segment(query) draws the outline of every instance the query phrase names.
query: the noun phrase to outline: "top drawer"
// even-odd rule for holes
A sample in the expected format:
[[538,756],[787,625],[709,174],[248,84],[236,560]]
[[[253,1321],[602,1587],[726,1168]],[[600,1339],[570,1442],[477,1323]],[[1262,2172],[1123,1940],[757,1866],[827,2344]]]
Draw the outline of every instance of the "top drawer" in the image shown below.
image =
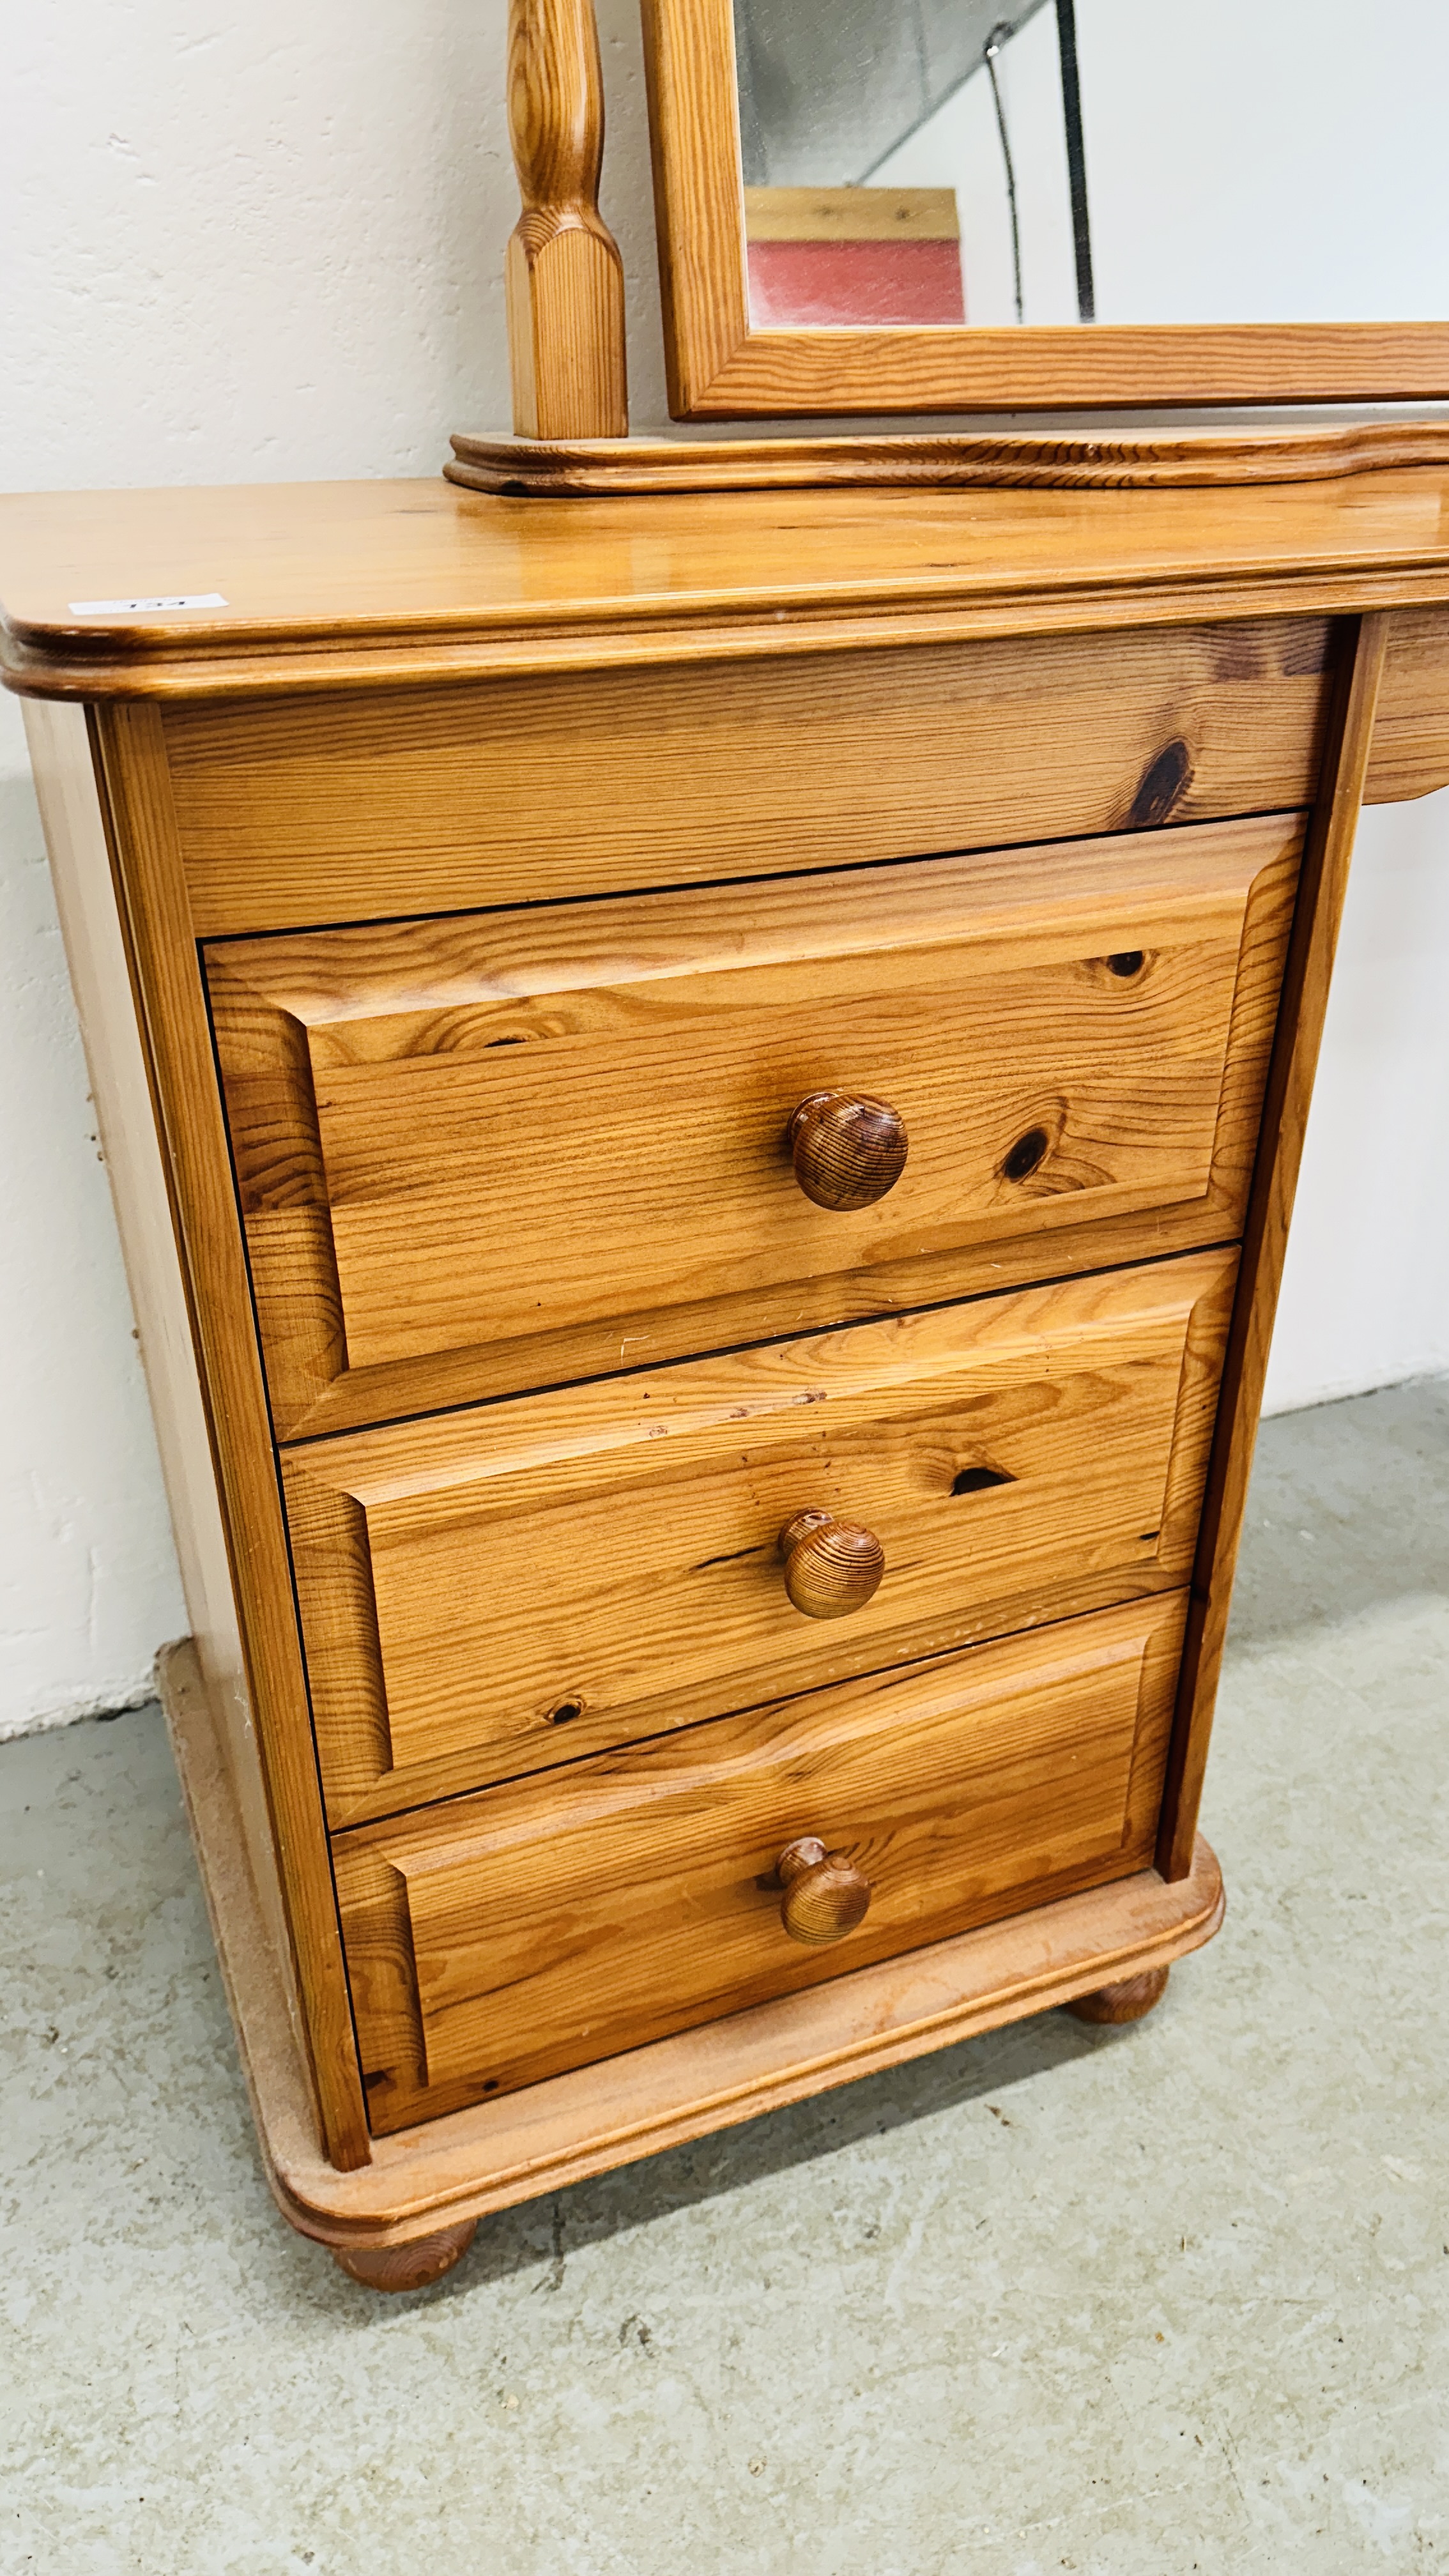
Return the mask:
[[[1282,817],[753,884],[212,944],[205,956],[268,1377],[281,1437],[410,1413],[1231,1235],[1240,1221],[1296,875],[1301,822]],[[885,1195],[865,1206],[819,1206],[798,1182],[786,1136],[797,1103],[831,1089],[888,1102],[905,1131],[906,1165]]]
[[[196,934],[202,939],[781,873],[1286,810],[1309,803],[1316,790],[1335,654],[1334,621],[1313,616],[933,644],[919,640],[930,615],[919,592],[902,604],[909,645],[681,663],[670,650],[656,668],[597,669],[582,632],[571,645],[585,667],[453,686],[397,687],[167,707],[162,716],[177,831]],[[629,578],[642,599],[656,573],[667,592],[671,547],[629,546]],[[739,611],[756,626],[760,602],[732,593],[719,601],[719,641]],[[847,516],[888,513],[891,497],[840,495]],[[573,551],[576,513],[554,514],[561,550]],[[543,514],[531,515],[528,550],[544,542]]]

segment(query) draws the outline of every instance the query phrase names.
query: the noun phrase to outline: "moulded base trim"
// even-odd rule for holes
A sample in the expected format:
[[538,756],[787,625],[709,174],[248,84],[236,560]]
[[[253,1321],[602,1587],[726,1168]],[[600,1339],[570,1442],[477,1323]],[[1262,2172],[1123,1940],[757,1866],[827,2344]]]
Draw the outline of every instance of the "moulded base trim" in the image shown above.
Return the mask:
[[335,2247],[385,2247],[448,2228],[1162,1966],[1209,1941],[1224,1917],[1222,1875],[1209,1845],[1199,1836],[1190,1875],[1169,1885],[1152,1869],[1007,1919],[374,2142],[371,2164],[348,2174],[331,2167],[323,2151],[301,2036],[291,2020],[286,1985],[251,1883],[230,1780],[194,1649],[188,1639],[163,1650],[158,1675],[269,2180],[283,2213],[299,2231]]

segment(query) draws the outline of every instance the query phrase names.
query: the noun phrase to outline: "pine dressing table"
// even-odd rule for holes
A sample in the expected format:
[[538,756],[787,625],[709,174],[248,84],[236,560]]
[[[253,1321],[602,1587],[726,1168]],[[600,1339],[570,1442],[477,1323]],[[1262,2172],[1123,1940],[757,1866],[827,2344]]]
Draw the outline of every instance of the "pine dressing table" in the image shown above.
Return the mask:
[[[409,2287],[456,2261],[481,2213],[1049,2005],[1131,2018],[1220,1922],[1223,1889],[1197,1813],[1254,1428],[1359,802],[1417,796],[1449,780],[1449,462],[1175,488],[695,493],[555,502],[431,482],[59,497],[0,505],[5,680],[22,694],[195,1631],[164,1658],[165,1695],[268,2169],[283,2212],[365,2281]],[[220,595],[226,606],[71,606]]]

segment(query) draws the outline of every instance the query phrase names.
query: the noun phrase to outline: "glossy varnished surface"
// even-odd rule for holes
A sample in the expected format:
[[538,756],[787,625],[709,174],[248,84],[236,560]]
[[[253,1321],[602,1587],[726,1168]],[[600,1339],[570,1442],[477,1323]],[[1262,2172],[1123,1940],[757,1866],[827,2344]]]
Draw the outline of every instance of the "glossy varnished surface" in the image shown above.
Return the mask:
[[[334,1851],[371,2116],[377,2132],[538,2080],[916,1947],[1001,1914],[1140,1869],[1152,1845],[1184,1605],[1181,1594],[1134,1604],[817,1698],[771,1706],[575,1767],[557,1780],[492,1791],[392,1826],[338,1838]],[[797,1837],[834,1863],[812,1918],[809,1872],[780,1891]]]
[[[1270,617],[1119,634],[992,638],[657,668],[554,672],[464,684],[169,706],[162,712],[177,830],[195,927],[209,937],[689,885],[1282,810],[1312,802],[1338,646],[1332,620]],[[1409,778],[1433,778],[1433,663],[1396,757]]]
[[[1393,604],[1449,599],[1448,469],[1425,466],[1328,482],[1208,490],[1056,492],[718,494],[559,502],[464,493],[440,480],[14,497],[0,503],[0,577],[6,678],[42,694],[280,692],[354,676],[391,681],[542,664],[773,650],[910,633],[1034,631],[1317,607]],[[228,607],[155,618],[73,616],[69,601],[217,592]]]
[[394,2245],[811,2094],[1176,1957],[1210,1939],[1223,1918],[1222,1878],[1211,1850],[1200,1841],[1190,1878],[1170,1887],[1148,1868],[1016,1918],[959,1935],[581,2071],[376,2141],[368,2168],[338,2173],[320,2150],[296,2035],[261,1927],[235,1827],[232,1790],[189,1645],[165,1653],[159,1672],[270,2177],[281,2206],[296,2225],[331,2244]]
[[817,435],[541,440],[455,433],[444,474],[464,487],[481,491],[559,495],[827,487],[1143,489],[1302,481],[1449,462],[1449,420],[1396,420],[1346,425],[1154,434],[1044,431],[983,434],[960,431]]
[[[333,1826],[350,1852],[456,1823],[461,1802],[534,1801],[556,1821],[595,1760],[614,1762],[817,1689],[829,1754],[860,1677],[1016,1631],[1032,1652],[1080,1614],[1147,1615],[1193,1578],[1189,1648],[1171,1744],[1163,1686],[1149,1805],[1163,1871],[1079,1924],[1063,1994],[1119,1984],[1212,1928],[1191,1842],[1250,1433],[1357,794],[1415,794],[1444,775],[1444,476],[1428,469],[1254,492],[1020,493],[544,504],[459,497],[435,486],[50,503],[50,566],[21,576],[32,631],[12,646],[10,677],[44,691],[173,697],[167,708],[102,704],[94,718],[118,888],[166,1146],[298,1978],[334,2167],[368,2155],[271,1439],[201,983],[198,941],[256,932],[304,966],[352,929],[491,905],[614,912],[643,900],[764,902],[743,877],[808,886],[810,873],[982,848],[1109,830],[1127,853],[1197,838],[1160,827],[1316,800],[1223,1405],[1217,1403],[1235,1251],[1033,1287],[1021,1229],[994,1245],[1012,1295],[881,1326],[781,1311],[789,1276],[730,1292],[758,1310],[728,1351],[700,1295],[685,1300],[697,1359],[550,1395],[498,1376],[486,1405],[293,1447],[284,1467]],[[495,2198],[729,2115],[709,2070],[737,2041],[722,2024],[708,2042],[672,2037],[663,2096],[616,2059],[541,2109],[550,2142],[523,2173],[470,2126],[452,2171],[402,2133],[366,2207],[384,2234],[433,2233]],[[928,2045],[901,1958],[886,1990],[832,1972],[807,1997],[744,1981],[774,2035],[738,2082],[750,2109],[828,2080],[884,2009],[902,2050]],[[444,1991],[472,1937],[433,1868],[393,1871],[374,1959],[427,1961],[440,2073],[461,2106],[485,2083]],[[825,1510],[880,1537],[881,1589],[839,1622],[791,1608],[777,1538],[800,1510]],[[1272,1016],[1261,1011],[1235,1072],[1240,993],[1231,1004],[1225,1233],[1237,1236]],[[98,652],[66,598],[218,589],[231,604],[188,632],[113,615]],[[836,1809],[759,1818],[762,1876],[791,1837],[820,1835],[871,1888],[864,1932],[894,1948],[890,1906]],[[1065,1774],[1005,1834],[1002,1882],[1028,1899],[1061,1885],[1033,1837]],[[347,1009],[318,1049],[326,1085],[372,1081],[373,1038]],[[1002,1933],[992,1993],[1027,2009],[1038,1914]],[[1030,1190],[1052,1136],[1035,1112],[998,1157],[1004,1183]],[[1154,942],[1142,928],[1085,951],[1130,994],[1138,968]],[[537,1337],[587,1373],[589,1317],[574,1307]],[[1187,1020],[1221,1053],[1223,1010],[1197,978]],[[1153,1250],[1182,1254],[1180,1170]],[[353,1176],[386,1139],[363,1117],[348,1144]],[[814,1974],[770,1889],[769,1936]],[[1095,1845],[1103,1872],[1133,1868],[1120,1833]],[[891,1222],[906,1175],[879,1207],[820,1223]],[[735,1776],[747,1805],[764,1779],[755,1743]],[[885,1071],[837,1071],[899,1107]],[[921,1110],[905,1101],[912,1172],[921,1158]],[[937,2034],[963,2026],[957,1970]],[[888,944],[889,920],[857,923],[867,953]],[[301,1032],[294,992],[261,997]],[[551,1850],[525,1817],[512,1849]]]
[[[284,1439],[641,1363],[853,1313],[867,1273],[885,1305],[1104,1262],[1101,1237],[1083,1254],[1069,1239],[1077,1229],[1116,1226],[1116,1257],[1177,1248],[1158,1217],[1187,1212],[1199,1242],[1236,1236],[1293,896],[1301,822],[1290,816],[724,888],[217,944],[206,951],[210,997],[275,1424]],[[876,1116],[862,1174],[808,1149],[796,1106],[821,1085],[854,1082],[890,1097],[913,1140],[903,1159],[884,1154]]]
[[677,418],[1056,409],[1064,406],[1420,399],[1449,391],[1449,329],[1442,322],[1194,325],[974,327],[753,328],[748,290],[731,0],[644,0],[643,12],[670,407]]
[[[760,1348],[290,1449],[283,1468],[323,1775],[333,1824],[372,1817],[858,1673],[1181,1583],[1191,1560],[1236,1256],[1220,1251]],[[879,1540],[887,1571],[870,1599],[841,1619],[804,1615],[787,1594],[779,1532],[803,1511],[861,1524]]]
[[510,0],[508,98],[510,138],[523,207],[507,249],[506,284],[515,428],[539,438],[580,435],[620,438],[627,429],[624,275],[619,249],[598,211],[598,188],[603,155],[604,105],[599,43],[592,0]]

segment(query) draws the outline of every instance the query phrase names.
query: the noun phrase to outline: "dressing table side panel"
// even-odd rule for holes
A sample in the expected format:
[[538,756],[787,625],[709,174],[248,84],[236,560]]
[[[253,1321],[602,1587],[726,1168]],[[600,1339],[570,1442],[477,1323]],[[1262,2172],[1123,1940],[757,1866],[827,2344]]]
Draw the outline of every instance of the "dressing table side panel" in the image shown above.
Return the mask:
[[167,1491],[193,1643],[226,1742],[235,1793],[244,1819],[249,1863],[273,1947],[291,1975],[290,1947],[252,1722],[236,1602],[216,1491],[215,1474],[151,1093],[114,893],[111,863],[85,710],[78,705],[36,699],[23,703],[23,714],[104,1161],[108,1172]]
[[[230,1570],[266,1804],[324,2139],[333,2165],[346,2171],[368,2163],[370,2152],[266,1406],[195,939],[177,847],[159,717],[146,705],[113,704],[94,711],[92,736],[110,838],[119,923],[166,1171],[183,1287],[200,1370],[200,1389]],[[192,1507],[190,1473],[172,1499],[179,1518]]]

